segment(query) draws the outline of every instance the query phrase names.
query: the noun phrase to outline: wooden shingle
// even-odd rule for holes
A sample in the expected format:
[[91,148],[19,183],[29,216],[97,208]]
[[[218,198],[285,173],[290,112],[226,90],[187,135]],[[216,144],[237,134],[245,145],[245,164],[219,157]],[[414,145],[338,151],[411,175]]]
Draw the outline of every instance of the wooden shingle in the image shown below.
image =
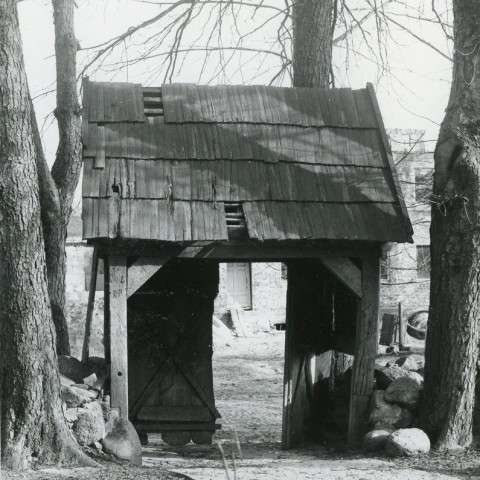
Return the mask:
[[154,92],[163,104],[163,115],[145,116],[143,96],[152,94],[152,88],[144,91],[139,84],[119,83],[97,83],[85,81],[84,86],[84,116],[82,131],[84,148],[83,211],[85,238],[127,238],[175,242],[228,239],[224,202],[239,202],[244,212],[249,237],[261,241],[319,239],[368,240],[377,242],[410,240],[411,228],[372,87],[364,90],[226,86],[166,85]]

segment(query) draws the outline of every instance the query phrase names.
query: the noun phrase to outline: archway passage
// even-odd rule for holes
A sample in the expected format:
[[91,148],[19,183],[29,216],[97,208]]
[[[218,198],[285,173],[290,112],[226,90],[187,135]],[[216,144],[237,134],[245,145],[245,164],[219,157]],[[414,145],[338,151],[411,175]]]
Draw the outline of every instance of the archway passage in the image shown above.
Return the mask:
[[[161,433],[164,441],[172,445],[183,445],[191,441],[198,444],[211,443],[213,434],[220,426],[213,388],[212,355],[212,325],[213,305],[218,289],[218,263],[214,261],[171,259],[128,299],[128,387],[129,417],[141,433]],[[296,259],[288,261],[287,321],[283,386],[283,412],[279,409],[276,413],[277,419],[283,415],[282,445],[285,450],[307,441],[318,439],[338,415],[332,393],[332,352],[335,350],[353,354],[359,298],[340,282],[316,259]],[[339,425],[346,433],[348,419]],[[349,412],[342,404],[344,416]]]

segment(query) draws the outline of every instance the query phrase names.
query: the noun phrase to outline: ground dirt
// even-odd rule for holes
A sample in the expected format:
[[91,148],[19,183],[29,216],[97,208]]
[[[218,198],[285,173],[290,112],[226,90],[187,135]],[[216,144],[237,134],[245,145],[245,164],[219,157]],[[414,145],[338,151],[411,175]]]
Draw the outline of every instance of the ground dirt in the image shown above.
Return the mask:
[[[260,334],[247,338],[222,338],[216,343],[213,364],[217,407],[222,415],[222,429],[214,437],[214,444],[210,446],[188,445],[184,447],[171,447],[163,443],[159,437],[151,436],[148,445],[144,447],[144,467],[132,467],[106,462],[97,456],[100,463],[99,469],[52,469],[4,475],[0,478],[7,480],[31,479],[36,480],[84,479],[105,480],[155,479],[168,480],[182,478],[191,478],[197,480],[259,480],[264,479],[287,480],[313,479],[342,480],[384,479],[393,480],[436,480],[460,478],[480,478],[480,451],[473,449],[454,455],[432,454],[410,459],[390,459],[381,455],[367,455],[349,451],[342,443],[309,445],[286,452],[281,450],[284,331],[270,334]],[[228,472],[227,476],[217,442],[221,442],[225,455]],[[383,355],[378,361],[383,365],[393,358]],[[241,459],[235,441],[237,436],[241,447]],[[236,475],[233,467],[232,448],[235,455]],[[414,356],[421,362],[421,357],[418,353]]]

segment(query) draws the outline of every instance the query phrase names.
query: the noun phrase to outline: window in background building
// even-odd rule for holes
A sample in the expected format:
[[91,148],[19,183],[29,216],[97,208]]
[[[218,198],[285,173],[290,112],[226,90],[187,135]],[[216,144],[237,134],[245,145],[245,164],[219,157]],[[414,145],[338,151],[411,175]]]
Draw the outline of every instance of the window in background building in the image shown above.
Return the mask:
[[430,246],[416,246],[417,266],[417,278],[426,279],[430,277]]
[[380,279],[389,281],[390,267],[389,257],[387,252],[383,252],[382,255],[380,265]]
[[422,203],[429,204],[429,196],[431,195],[433,186],[433,169],[415,169],[415,198],[417,202]]

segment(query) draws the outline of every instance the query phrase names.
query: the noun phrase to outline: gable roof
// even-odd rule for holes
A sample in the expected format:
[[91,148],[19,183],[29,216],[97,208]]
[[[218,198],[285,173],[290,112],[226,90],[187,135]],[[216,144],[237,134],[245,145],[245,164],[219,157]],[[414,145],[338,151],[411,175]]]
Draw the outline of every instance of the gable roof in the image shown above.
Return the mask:
[[83,181],[83,236],[88,239],[115,238],[171,241],[228,240],[225,205],[241,204],[249,238],[261,240],[335,239],[410,242],[412,229],[405,207],[372,85],[360,90],[227,86],[165,85],[160,88],[143,88],[138,84],[118,83],[96,83],[85,81],[83,107],[84,174]]

